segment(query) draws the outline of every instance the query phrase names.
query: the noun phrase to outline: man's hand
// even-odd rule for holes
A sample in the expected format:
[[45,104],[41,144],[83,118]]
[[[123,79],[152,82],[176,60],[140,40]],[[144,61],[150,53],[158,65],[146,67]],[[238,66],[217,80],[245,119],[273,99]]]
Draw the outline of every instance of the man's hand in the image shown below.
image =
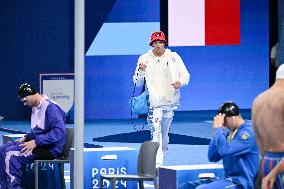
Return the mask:
[[26,155],[31,154],[33,150],[36,146],[35,140],[32,140],[28,142],[25,142],[19,145],[20,146],[24,148],[22,149],[21,152]]
[[222,114],[220,113],[214,117],[213,126],[215,128],[223,128],[224,126],[224,124],[225,114]]
[[274,172],[270,172],[267,176],[262,179],[262,187],[260,188],[265,189],[269,189],[273,188],[274,182],[275,184],[275,180],[276,174],[275,176]]
[[172,84],[175,89],[179,89],[181,87],[181,83],[178,81],[176,81]]
[[139,66],[139,71],[145,71],[147,66],[145,63],[140,63]]
[[24,137],[21,138],[14,141],[18,142],[23,142],[27,139]]

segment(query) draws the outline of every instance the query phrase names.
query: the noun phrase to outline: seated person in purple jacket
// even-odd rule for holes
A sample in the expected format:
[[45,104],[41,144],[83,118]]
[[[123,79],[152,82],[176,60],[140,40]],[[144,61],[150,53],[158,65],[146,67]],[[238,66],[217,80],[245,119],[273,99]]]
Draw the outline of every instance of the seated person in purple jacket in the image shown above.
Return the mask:
[[18,92],[19,97],[24,104],[24,105],[32,108],[31,121],[31,132],[27,134],[22,138],[16,141],[8,142],[1,147],[0,148],[0,189],[22,189],[22,170],[25,165],[36,159],[54,159],[60,157],[65,143],[66,131],[66,124],[65,113],[55,102],[51,100],[45,95],[40,94],[29,84],[26,83],[21,85]]

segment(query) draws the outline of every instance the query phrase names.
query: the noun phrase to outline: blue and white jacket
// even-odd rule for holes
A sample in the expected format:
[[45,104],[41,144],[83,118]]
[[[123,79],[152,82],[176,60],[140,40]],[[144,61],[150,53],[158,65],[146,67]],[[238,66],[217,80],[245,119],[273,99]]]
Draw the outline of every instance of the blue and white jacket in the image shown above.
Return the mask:
[[66,120],[65,113],[55,102],[51,100],[44,94],[43,97],[38,107],[32,107],[31,124],[31,132],[25,136],[26,140],[35,140],[37,147],[44,147],[50,150],[50,151],[55,157],[59,157],[63,150],[66,138]]

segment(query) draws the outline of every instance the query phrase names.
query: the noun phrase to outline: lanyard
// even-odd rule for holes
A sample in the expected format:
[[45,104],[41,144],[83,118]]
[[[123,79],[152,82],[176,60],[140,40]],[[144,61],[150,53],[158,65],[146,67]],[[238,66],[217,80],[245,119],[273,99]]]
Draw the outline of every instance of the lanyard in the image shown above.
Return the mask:
[[234,137],[238,130],[239,129],[235,129],[234,132],[230,132],[230,135],[227,136],[227,139],[230,143],[231,139],[232,141]]

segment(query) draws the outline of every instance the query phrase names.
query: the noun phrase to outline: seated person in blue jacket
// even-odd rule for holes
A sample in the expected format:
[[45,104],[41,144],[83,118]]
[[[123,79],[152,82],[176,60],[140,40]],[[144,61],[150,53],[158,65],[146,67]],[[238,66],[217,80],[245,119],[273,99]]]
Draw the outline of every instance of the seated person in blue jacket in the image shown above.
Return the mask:
[[66,127],[64,111],[54,102],[45,95],[40,94],[29,84],[26,83],[20,86],[18,93],[20,99],[24,104],[24,105],[32,108],[31,121],[31,132],[27,134],[22,138],[16,141],[8,142],[1,147],[0,148],[0,189],[22,189],[22,170],[25,165],[36,159],[53,159],[57,158],[61,155],[65,143]]
[[208,153],[209,161],[214,162],[221,160],[223,160],[224,171],[225,177],[221,179],[218,178],[203,182],[208,184],[203,184],[202,178],[199,183],[195,183],[198,189],[223,189],[227,188],[234,189],[253,189],[255,177],[256,177],[259,165],[259,153],[251,123],[244,120],[240,115],[238,106],[233,102],[226,102],[220,106],[218,114],[214,117],[213,128],[213,138],[210,143]]

